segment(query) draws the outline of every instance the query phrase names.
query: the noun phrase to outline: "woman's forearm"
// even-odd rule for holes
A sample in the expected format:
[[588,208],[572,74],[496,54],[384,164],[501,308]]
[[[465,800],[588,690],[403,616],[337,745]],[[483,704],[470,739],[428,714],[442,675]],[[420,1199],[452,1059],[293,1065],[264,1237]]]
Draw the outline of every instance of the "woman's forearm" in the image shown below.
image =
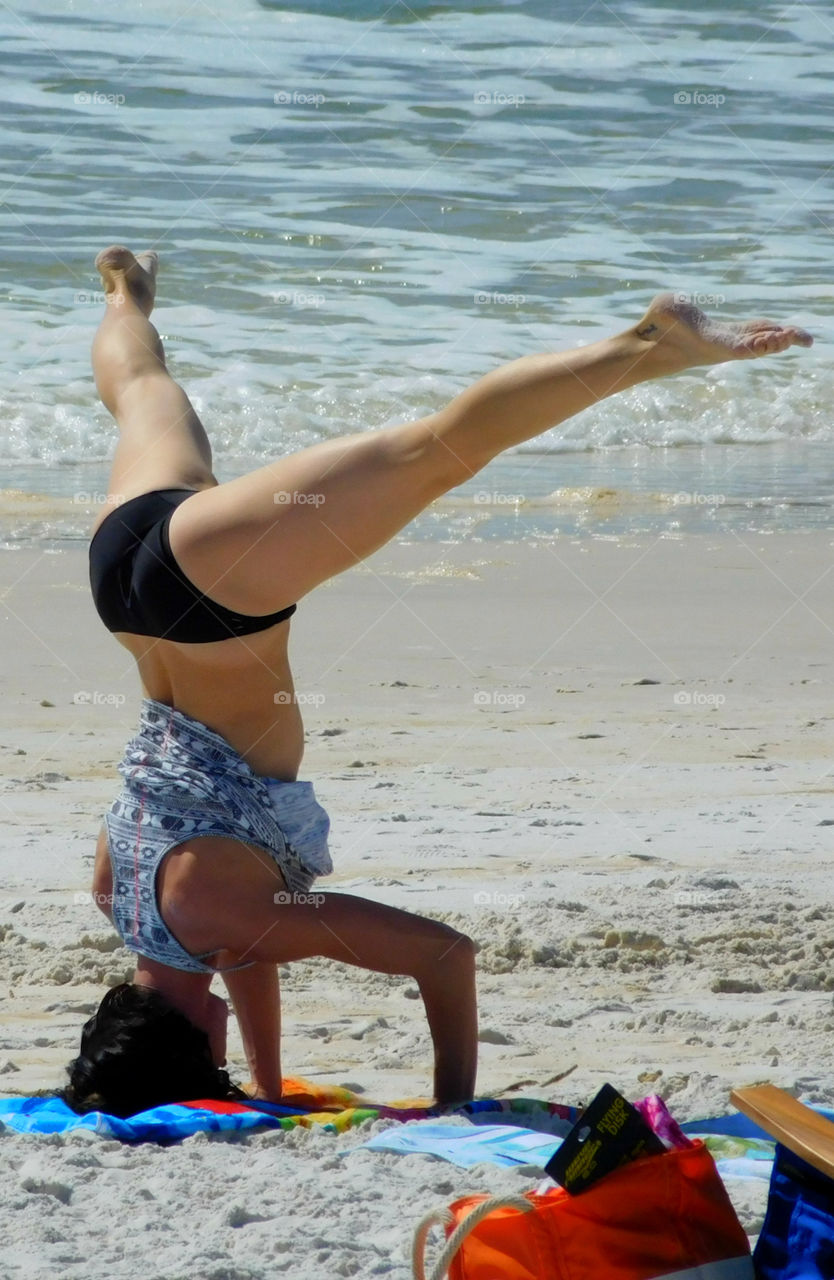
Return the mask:
[[[262,962],[289,963],[315,955],[383,973],[408,975],[418,982],[434,1044],[436,1097],[442,1104],[471,1099],[475,1083],[477,1036],[475,982],[475,946],[470,938],[445,924],[354,895],[328,892],[316,895],[317,901],[303,904],[267,903],[265,899],[256,899],[230,921],[228,946],[240,954],[257,954]],[[259,940],[252,946],[252,934]]]
[[475,973],[475,949],[470,939],[461,935],[447,953],[434,962],[418,979],[434,1046],[434,1092],[436,1101],[443,1105],[471,1100],[474,1095],[477,1066],[477,1007]]
[[256,1097],[272,1101],[280,1100],[282,1085],[280,1051],[280,992],[277,965],[269,963],[258,963],[246,968],[224,973],[223,978],[233,1005],[240,1031]]

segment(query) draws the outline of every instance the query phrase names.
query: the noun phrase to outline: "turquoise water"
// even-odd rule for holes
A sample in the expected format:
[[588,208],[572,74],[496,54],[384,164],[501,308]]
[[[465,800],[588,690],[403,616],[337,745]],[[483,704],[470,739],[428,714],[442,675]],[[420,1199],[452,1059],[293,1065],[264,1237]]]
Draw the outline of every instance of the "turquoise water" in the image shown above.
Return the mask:
[[124,11],[81,0],[61,8],[34,0],[0,9],[4,89],[0,211],[5,247],[0,305],[0,487],[55,495],[42,518],[2,524],[11,539],[84,535],[84,494],[101,488],[114,433],[90,380],[88,350],[102,302],[92,260],[98,247],[113,240],[160,249],[164,265],[157,318],[173,367],[203,414],[225,476],[327,436],[420,416],[496,363],[529,352],[590,341],[634,318],[659,287],[681,289],[730,317],[769,314],[803,323],[819,337],[815,349],[758,365],[730,366],[633,390],[546,434],[529,455],[504,460],[418,524],[413,536],[454,538],[641,529],[831,527],[832,495],[831,243],[830,94],[834,17],[827,3],[632,3],[525,0],[469,6],[330,0],[294,5],[232,0],[147,0]]

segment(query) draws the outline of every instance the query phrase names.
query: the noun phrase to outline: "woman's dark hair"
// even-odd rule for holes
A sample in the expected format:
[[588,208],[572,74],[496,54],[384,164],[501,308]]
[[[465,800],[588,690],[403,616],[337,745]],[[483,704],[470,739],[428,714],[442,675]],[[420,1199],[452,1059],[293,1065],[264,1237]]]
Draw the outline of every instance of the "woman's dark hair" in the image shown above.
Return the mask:
[[161,1104],[208,1098],[224,1100],[243,1100],[247,1097],[230,1082],[227,1072],[214,1066],[208,1037],[154,989],[123,983],[109,990],[95,1013],[82,1028],[80,1054],[68,1066],[69,1083],[59,1096],[79,1114],[96,1110],[124,1118]]

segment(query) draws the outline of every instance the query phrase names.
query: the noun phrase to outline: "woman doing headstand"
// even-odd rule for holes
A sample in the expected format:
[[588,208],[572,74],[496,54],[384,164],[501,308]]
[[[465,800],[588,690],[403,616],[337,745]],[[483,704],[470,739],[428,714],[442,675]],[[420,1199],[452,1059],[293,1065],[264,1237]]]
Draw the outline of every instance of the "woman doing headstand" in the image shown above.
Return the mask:
[[306,593],[380,548],[433,500],[473,476],[494,457],[624,388],[700,365],[767,355],[813,341],[803,330],[763,320],[735,326],[713,325],[695,306],[662,294],[637,324],[609,339],[567,352],[524,357],[487,374],[439,411],[415,422],[320,443],[222,485],[215,480],[207,435],[186,395],[166,370],[161,340],[149,319],[155,296],[156,255],[111,246],[97,257],[108,301],[92,350],[97,388],[119,427],[107,512],[98,521],[91,545],[91,580],[96,606],[105,624],[136,659],[145,696],[139,729],[120,766],[124,787],[107,816],[97,847],[93,892],[136,957],[135,980],[111,991],[86,1027],[65,1096],[75,1107],[129,1114],[159,1102],[225,1094],[225,1003],[208,990],[214,973],[221,972],[237,1016],[257,1098],[277,1100],[281,1093],[278,965],[315,955],[416,980],[434,1043],[434,1095],[440,1104],[470,1098],[474,1093],[477,1047],[474,946],[469,938],[446,925],[349,894],[308,894],[315,877],[329,872],[328,821],[308,782],[297,780],[304,738],[287,655],[290,616]]

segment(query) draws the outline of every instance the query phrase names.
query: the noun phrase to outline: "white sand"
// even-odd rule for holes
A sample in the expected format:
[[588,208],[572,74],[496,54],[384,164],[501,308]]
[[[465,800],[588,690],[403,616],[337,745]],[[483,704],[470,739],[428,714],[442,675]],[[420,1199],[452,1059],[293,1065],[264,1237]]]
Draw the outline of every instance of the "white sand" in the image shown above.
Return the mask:
[[[480,990],[484,1042],[478,1090],[583,1102],[606,1078],[632,1097],[657,1090],[680,1120],[727,1110],[731,1086],[771,1079],[810,1100],[834,1105],[832,1064],[834,914],[824,867],[834,824],[831,776],[832,537],[798,534],[755,538],[634,539],[530,546],[397,546],[303,602],[293,625],[293,656],[310,735],[304,769],[333,818],[334,886],[460,922],[482,943]],[[226,1280],[388,1275],[406,1280],[412,1226],[424,1211],[470,1190],[526,1190],[538,1176],[483,1166],[470,1172],[424,1157],[344,1153],[368,1136],[366,1130],[338,1137],[314,1131],[226,1140],[199,1136],[174,1149],[130,1148],[95,1137],[35,1138],[0,1132],[5,1237],[0,1275]],[[81,553],[0,553],[3,827],[0,836],[0,1069],[3,1094],[58,1087],[83,1021],[108,984],[129,975],[130,959],[86,895],[97,826],[114,790],[115,763],[136,719],[137,687],[128,659],[94,619]],[[426,1093],[431,1053],[420,1004],[408,982],[311,961],[284,974],[284,1070],[325,1082],[361,1085],[372,1099]],[[737,1204],[746,1228],[759,1229],[765,1189]],[[232,1040],[233,1075],[245,1076],[239,1044]]]

